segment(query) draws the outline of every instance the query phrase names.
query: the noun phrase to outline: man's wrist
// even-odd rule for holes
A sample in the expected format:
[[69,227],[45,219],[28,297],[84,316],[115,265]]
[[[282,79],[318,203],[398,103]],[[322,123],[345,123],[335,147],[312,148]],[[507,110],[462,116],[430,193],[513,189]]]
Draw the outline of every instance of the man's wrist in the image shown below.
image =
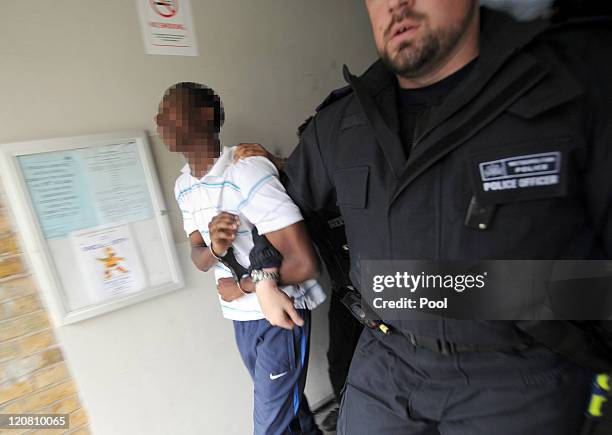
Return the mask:
[[273,281],[275,285],[279,282],[280,276],[277,269],[254,269],[251,273],[251,279],[256,289],[258,283],[264,281]]
[[249,276],[244,276],[239,280],[238,285],[239,288],[243,293],[248,294],[255,292],[255,286]]
[[259,295],[265,294],[270,292],[274,292],[279,290],[278,286],[276,282],[272,280],[262,280],[264,281],[260,281],[254,286],[255,288],[255,293]]
[[221,253],[217,253],[213,248],[213,243],[211,242],[210,246],[209,244],[209,249],[214,258],[215,258],[220,261],[222,261],[222,257],[224,257],[227,253],[227,249],[225,252]]

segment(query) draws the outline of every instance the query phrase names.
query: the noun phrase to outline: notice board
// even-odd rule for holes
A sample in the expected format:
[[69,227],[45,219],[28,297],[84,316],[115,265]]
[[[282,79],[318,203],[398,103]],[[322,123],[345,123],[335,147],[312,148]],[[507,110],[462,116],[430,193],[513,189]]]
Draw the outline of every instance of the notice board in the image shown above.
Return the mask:
[[57,324],[72,323],[120,308],[183,287],[183,282],[166,210],[146,134],[142,132],[125,132],[23,142],[0,145],[0,169],[7,196],[15,215],[20,234],[38,282]]

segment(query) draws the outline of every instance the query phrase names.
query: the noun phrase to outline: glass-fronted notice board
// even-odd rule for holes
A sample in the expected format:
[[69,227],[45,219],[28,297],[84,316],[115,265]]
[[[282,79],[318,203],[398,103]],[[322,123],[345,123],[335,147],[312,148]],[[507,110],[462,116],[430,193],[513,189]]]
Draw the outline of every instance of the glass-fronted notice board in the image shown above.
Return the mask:
[[2,179],[35,274],[56,321],[60,324],[76,322],[180,288],[183,284],[165,207],[146,136],[143,132],[128,132],[5,144],[0,146]]

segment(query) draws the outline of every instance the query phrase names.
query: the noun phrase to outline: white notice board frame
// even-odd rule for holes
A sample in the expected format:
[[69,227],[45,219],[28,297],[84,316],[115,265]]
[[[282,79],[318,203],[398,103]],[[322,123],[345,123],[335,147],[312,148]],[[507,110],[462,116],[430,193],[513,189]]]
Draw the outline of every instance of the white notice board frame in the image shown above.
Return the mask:
[[[149,145],[147,133],[141,131],[122,132],[20,142],[0,145],[0,173],[5,189],[6,194],[16,219],[22,241],[41,290],[56,325],[66,325],[116,310],[184,287],[184,282],[177,255],[167,212]],[[50,246],[54,241],[45,237],[38,215],[33,203],[19,159],[23,156],[108,146],[119,144],[135,145],[144,173],[143,187],[146,187],[150,201],[151,215],[148,219],[131,223],[134,229],[142,223],[155,230],[150,238],[164,250],[158,257],[166,260],[167,282],[161,282],[133,293],[116,296],[75,308],[71,307],[67,290],[81,291],[75,288],[64,288],[65,279],[61,277]],[[76,261],[73,266],[74,274],[78,274]]]

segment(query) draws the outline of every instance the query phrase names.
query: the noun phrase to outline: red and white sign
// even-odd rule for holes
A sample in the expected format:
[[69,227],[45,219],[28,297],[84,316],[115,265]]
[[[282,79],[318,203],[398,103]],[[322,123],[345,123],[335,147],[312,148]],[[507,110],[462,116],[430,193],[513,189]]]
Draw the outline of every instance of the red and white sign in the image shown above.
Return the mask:
[[145,46],[145,51],[149,54],[198,56],[192,17],[190,0],[137,0]]
[[178,8],[178,1],[172,0],[164,0],[166,1],[158,0],[150,0],[151,5],[155,11],[157,13],[161,16],[165,18],[170,18],[177,14]]

